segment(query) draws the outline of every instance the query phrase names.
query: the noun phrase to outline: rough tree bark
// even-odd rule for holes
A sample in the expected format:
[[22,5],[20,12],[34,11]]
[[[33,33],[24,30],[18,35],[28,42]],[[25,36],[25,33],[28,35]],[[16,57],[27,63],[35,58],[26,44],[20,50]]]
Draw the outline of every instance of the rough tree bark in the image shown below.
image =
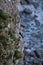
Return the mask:
[[23,40],[21,36],[19,35],[20,29],[20,18],[18,10],[19,2],[19,0],[0,0],[0,65],[23,65]]

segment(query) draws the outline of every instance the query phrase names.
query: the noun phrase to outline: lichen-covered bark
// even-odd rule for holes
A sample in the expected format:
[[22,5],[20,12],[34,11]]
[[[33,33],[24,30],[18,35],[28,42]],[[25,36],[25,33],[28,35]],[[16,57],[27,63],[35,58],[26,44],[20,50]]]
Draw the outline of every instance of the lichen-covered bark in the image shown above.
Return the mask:
[[23,65],[23,42],[22,38],[19,34],[20,30],[20,18],[18,10],[18,4],[17,0],[0,0],[0,65]]

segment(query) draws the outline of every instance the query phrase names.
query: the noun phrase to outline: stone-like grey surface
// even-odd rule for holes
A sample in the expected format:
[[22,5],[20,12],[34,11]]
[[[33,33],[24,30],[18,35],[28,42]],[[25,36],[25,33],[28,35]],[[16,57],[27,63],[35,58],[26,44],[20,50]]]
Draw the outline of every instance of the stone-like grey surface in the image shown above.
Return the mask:
[[[29,4],[30,3],[26,4],[28,2],[25,0],[23,1],[27,2],[25,4],[21,4],[19,8],[21,19],[21,26],[22,24],[21,29],[22,31],[21,32],[24,37],[24,65],[43,65],[42,61],[43,63],[43,0],[30,0],[32,2]],[[26,14],[26,11],[25,13],[21,13],[23,12],[25,8],[29,9],[33,12],[30,14]],[[21,1],[22,1],[23,0],[21,0]],[[37,50],[38,50],[38,51],[37,52]],[[34,53],[34,51],[35,51],[35,52]],[[38,59],[38,57],[39,57],[39,58]],[[29,1],[29,0],[28,0],[28,1]]]

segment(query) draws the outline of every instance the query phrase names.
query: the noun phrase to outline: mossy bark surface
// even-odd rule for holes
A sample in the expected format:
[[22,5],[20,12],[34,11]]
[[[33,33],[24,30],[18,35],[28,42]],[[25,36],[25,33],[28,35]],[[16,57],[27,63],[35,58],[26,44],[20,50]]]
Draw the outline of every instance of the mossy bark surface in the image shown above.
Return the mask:
[[17,0],[0,0],[0,65],[23,65],[23,61],[22,63],[23,59],[23,49],[22,51],[23,48],[22,43],[23,45],[23,41],[21,41],[22,37],[19,35],[20,29],[20,18],[18,10],[18,5],[17,7],[18,3]]

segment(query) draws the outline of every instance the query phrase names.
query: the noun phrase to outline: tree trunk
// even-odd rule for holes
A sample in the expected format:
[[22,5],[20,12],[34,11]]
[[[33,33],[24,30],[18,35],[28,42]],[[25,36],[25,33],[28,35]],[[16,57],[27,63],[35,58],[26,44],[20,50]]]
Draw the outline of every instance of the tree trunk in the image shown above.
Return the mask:
[[23,65],[23,40],[21,36],[19,35],[20,29],[20,18],[18,10],[19,2],[16,1],[18,0],[0,0],[0,65]]

